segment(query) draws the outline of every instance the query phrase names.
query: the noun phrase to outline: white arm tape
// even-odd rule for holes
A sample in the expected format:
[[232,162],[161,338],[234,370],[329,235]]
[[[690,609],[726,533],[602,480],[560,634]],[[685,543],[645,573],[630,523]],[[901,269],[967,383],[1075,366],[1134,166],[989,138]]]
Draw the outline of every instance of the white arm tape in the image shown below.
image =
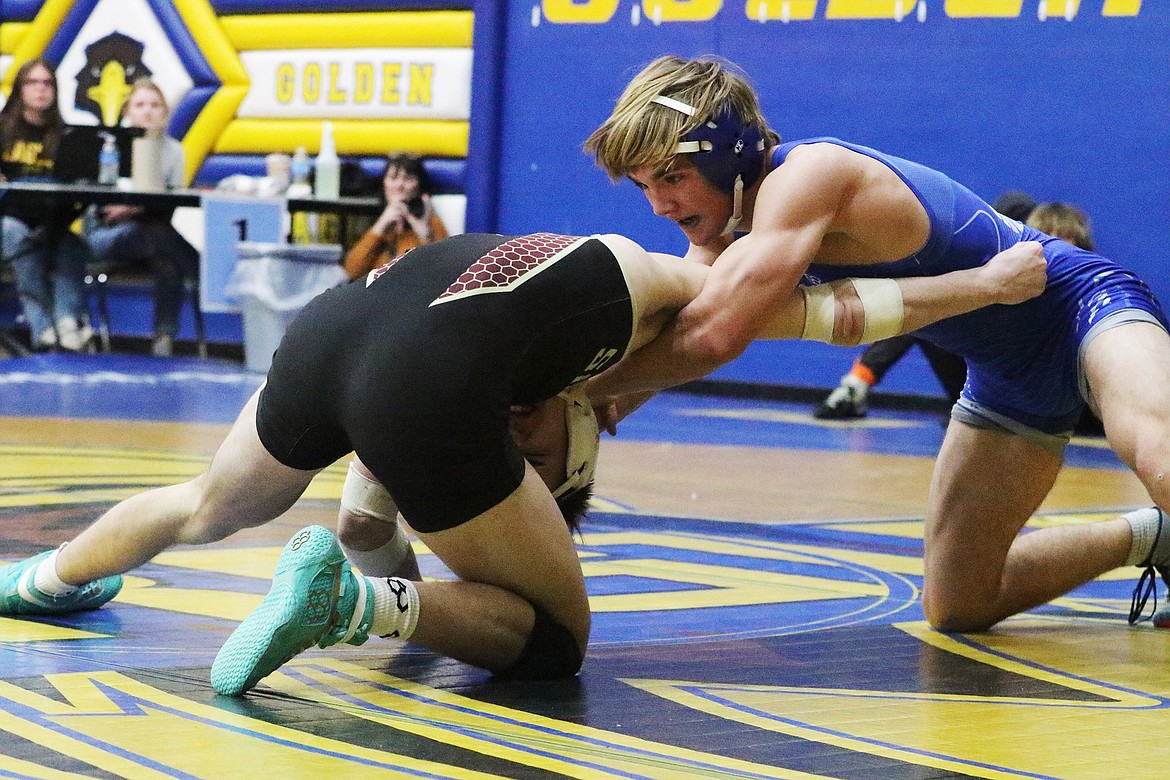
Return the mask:
[[889,279],[849,278],[861,302],[864,315],[864,326],[860,343],[867,344],[901,334],[904,321],[904,309],[901,288],[896,280]]
[[834,294],[829,284],[820,284],[813,286],[803,286],[799,289],[804,293],[806,309],[804,326],[801,337],[802,340],[814,340],[833,344],[833,336],[836,304]]
[[380,482],[371,479],[359,472],[351,460],[342,489],[341,507],[354,514],[373,517],[386,522],[396,522],[398,510],[393,500]]

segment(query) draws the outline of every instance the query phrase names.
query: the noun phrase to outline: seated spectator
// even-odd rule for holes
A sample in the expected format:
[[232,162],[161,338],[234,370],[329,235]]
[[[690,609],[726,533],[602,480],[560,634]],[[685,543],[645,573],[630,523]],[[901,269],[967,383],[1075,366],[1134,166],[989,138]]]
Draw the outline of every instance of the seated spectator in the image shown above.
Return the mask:
[[[88,245],[69,229],[78,215],[74,209],[15,204],[8,207],[0,225],[4,261],[11,263],[21,306],[30,330],[30,344],[34,351],[43,351],[58,346],[73,353],[88,349],[94,333],[89,324],[84,294],[84,275],[90,256]],[[29,60],[18,69],[8,101],[0,111],[0,180],[52,181],[57,148],[66,127],[58,107],[57,80],[52,66],[43,59]]]
[[[100,210],[98,224],[88,231],[87,236],[97,263],[113,265],[143,265],[149,268],[154,278],[153,355],[170,357],[178,330],[180,308],[182,304],[185,278],[194,278],[198,271],[199,253],[172,225],[173,209],[148,209],[139,206],[107,205]],[[169,117],[169,107],[161,89],[151,79],[143,78],[135,81],[122,109],[124,120],[131,126],[145,129],[147,137],[162,138],[162,174],[168,188],[182,187],[184,183],[184,160],[181,143],[165,134]]]
[[420,159],[412,155],[397,154],[389,156],[382,177],[382,190],[386,205],[374,224],[357,240],[345,256],[344,267],[350,278],[357,278],[413,248],[447,237],[448,232],[440,217],[434,212],[431,202],[431,190],[428,177]]

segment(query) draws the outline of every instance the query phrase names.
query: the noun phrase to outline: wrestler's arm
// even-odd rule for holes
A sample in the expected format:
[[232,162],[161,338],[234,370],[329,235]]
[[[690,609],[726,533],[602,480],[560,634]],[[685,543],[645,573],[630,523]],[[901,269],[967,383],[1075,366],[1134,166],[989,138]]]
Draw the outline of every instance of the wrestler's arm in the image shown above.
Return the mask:
[[796,288],[834,220],[854,179],[844,167],[829,167],[821,172],[820,187],[815,187],[811,166],[802,172],[793,159],[764,178],[757,192],[750,233],[722,248],[727,239],[717,239],[718,246],[692,247],[686,258],[702,262],[718,255],[700,292],[655,339],[591,381],[590,396],[601,397],[671,387],[702,376],[739,355],[779,311],[793,313],[788,307],[797,304],[803,322],[803,303]]
[[[794,174],[781,176],[778,170],[765,179],[758,193],[752,232],[729,245],[718,256],[701,291],[655,339],[591,382],[590,395],[596,398],[671,387],[701,377],[739,355],[755,338],[800,338],[804,331],[805,297],[797,286],[831,227],[844,199],[851,195],[856,185],[856,174],[847,166],[836,166],[814,159],[816,169],[793,165]],[[1043,262],[1021,261],[1030,280],[1024,293],[1015,293],[1018,269],[1002,274],[972,269],[930,278],[897,279],[903,302],[903,322],[898,332],[910,332],[939,319],[964,313],[991,303],[1009,303],[1033,297],[1043,289]],[[857,343],[864,324],[859,299],[843,284],[836,291],[833,343]],[[702,252],[694,249],[687,258]]]
[[[1042,246],[1036,242],[1020,242],[994,256],[985,265],[932,277],[914,277],[895,280],[901,292],[903,311],[900,333],[908,333],[935,322],[993,304],[1014,304],[1028,300],[1043,292],[1047,278]],[[867,314],[851,280],[840,280],[829,285],[834,297],[834,323],[832,340],[822,339],[836,345],[853,346],[861,343]],[[807,297],[799,288],[778,308],[773,318],[761,328],[757,338],[772,339],[809,338],[804,332]]]

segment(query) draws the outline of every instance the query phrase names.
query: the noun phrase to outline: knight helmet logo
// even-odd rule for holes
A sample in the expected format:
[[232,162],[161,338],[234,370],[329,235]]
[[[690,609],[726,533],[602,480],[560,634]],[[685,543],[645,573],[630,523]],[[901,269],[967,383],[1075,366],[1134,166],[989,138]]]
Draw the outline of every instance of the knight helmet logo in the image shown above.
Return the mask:
[[97,117],[103,126],[113,126],[118,123],[120,110],[131,90],[131,86],[136,79],[152,75],[142,61],[144,44],[118,32],[114,32],[85,47],[86,65],[77,75],[76,108],[90,113]]

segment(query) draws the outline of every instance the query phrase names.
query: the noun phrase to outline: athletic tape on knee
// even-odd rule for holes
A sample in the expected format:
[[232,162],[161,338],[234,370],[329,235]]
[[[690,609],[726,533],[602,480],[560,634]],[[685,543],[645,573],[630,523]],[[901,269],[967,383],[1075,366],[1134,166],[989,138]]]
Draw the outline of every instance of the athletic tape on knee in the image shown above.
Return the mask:
[[340,503],[343,508],[352,513],[376,518],[388,522],[395,522],[397,515],[397,508],[393,500],[381,483],[362,474],[351,461],[344,481]]
[[339,543],[348,560],[364,575],[374,577],[388,577],[393,575],[406,558],[411,548],[410,541],[401,525],[396,523],[396,534],[386,543],[372,550],[356,550],[343,543]]
[[864,325],[861,342],[867,344],[901,334],[904,320],[904,307],[901,289],[897,281],[890,279],[867,279],[849,278],[861,302],[864,314]]
[[555,621],[541,607],[533,605],[535,613],[534,625],[524,648],[514,664],[507,669],[496,672],[497,676],[514,679],[539,680],[559,679],[573,676],[580,670],[583,658],[575,637],[568,629]]
[[833,344],[836,302],[834,294],[829,284],[820,284],[813,286],[804,286],[800,288],[804,295],[806,308],[804,326],[801,337],[802,340],[814,340]]

